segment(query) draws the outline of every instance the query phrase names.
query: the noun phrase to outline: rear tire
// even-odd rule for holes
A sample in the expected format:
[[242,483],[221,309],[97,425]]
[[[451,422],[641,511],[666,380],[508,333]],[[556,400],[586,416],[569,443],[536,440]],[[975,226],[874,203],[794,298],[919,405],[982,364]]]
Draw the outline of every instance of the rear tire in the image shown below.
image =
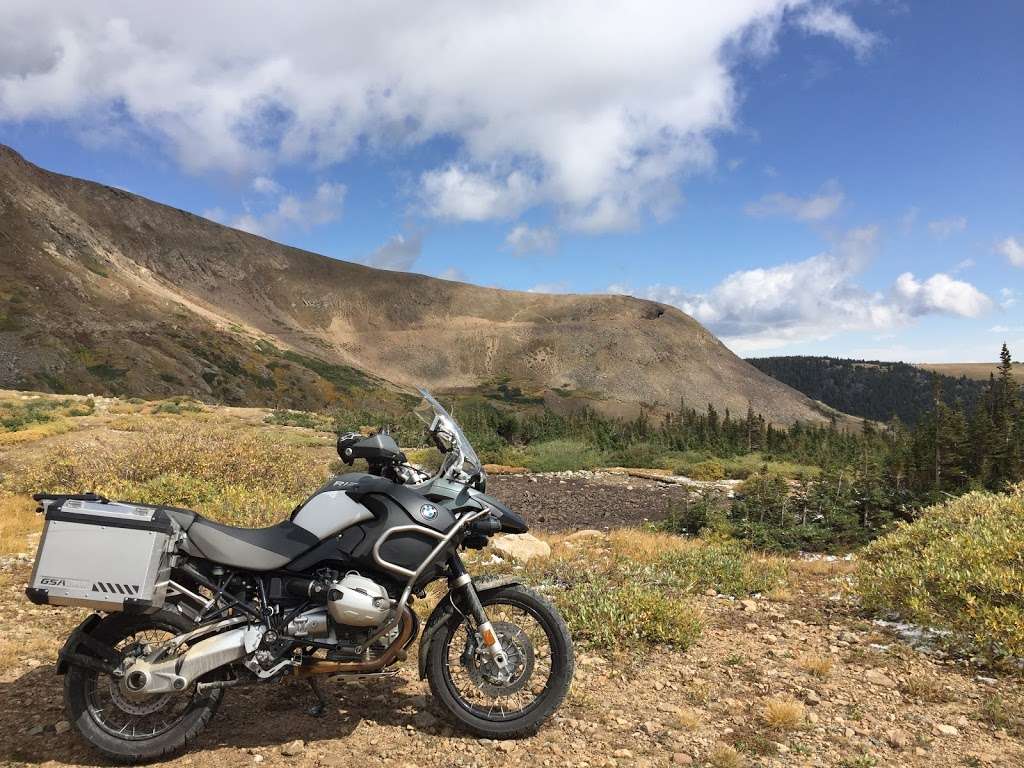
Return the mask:
[[[95,700],[98,691],[109,690],[112,678],[102,673],[80,666],[72,666],[67,671],[64,682],[64,695],[67,718],[90,744],[106,756],[120,763],[138,763],[166,757],[187,747],[207,725],[220,705],[224,690],[215,689],[200,695],[193,690],[169,696],[165,707],[179,705],[183,707],[165,727],[150,736],[130,735],[126,724],[124,736],[116,734],[116,729],[103,719]],[[92,637],[113,647],[123,644],[137,634],[145,632],[179,634],[194,628],[194,624],[181,614],[166,609],[150,615],[133,615],[119,613],[107,616],[93,629]],[[131,720],[132,714],[123,709],[114,713]],[[140,703],[140,710],[147,709],[147,700]],[[160,709],[146,717],[160,717]],[[190,696],[191,700],[186,703],[182,699]]]
[[[500,606],[506,606],[534,619],[543,630],[548,645],[543,657],[533,658],[533,649],[529,650],[530,660],[525,675],[532,675],[536,670],[536,662],[546,662],[550,668],[542,690],[518,712],[489,712],[471,702],[455,681],[452,671],[452,652],[459,650],[459,639],[465,635],[465,617],[456,611],[450,615],[432,638],[428,652],[426,674],[433,695],[459,724],[477,736],[493,739],[509,739],[530,736],[559,708],[569,690],[574,674],[574,650],[570,633],[558,610],[544,597],[530,588],[516,584],[482,592],[478,597],[492,620]],[[475,668],[471,673],[483,686],[482,690],[498,693],[502,687],[488,682]],[[496,622],[496,632],[500,623],[508,636],[522,643],[524,634],[519,633],[506,622]],[[530,685],[530,680],[512,682],[519,691]]]

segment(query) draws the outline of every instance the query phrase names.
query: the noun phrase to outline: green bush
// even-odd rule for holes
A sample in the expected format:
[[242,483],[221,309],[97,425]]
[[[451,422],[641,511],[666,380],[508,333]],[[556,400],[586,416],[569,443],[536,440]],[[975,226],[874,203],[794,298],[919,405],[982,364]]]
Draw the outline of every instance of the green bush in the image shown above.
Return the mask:
[[688,602],[669,598],[657,588],[629,581],[618,582],[599,576],[572,586],[558,602],[576,641],[586,645],[611,650],[642,644],[668,644],[686,649],[695,642],[702,630],[702,620],[699,608]]
[[896,613],[909,622],[953,632],[956,638],[969,642],[981,654],[993,661],[1005,654],[1024,658],[1024,530],[1024,494],[1020,486],[1010,495],[975,492],[925,510],[918,521],[900,526],[862,550],[856,588],[867,611]]
[[670,506],[667,518],[656,525],[659,529],[667,532],[695,536],[706,530],[727,534],[730,530],[728,518],[729,512],[729,501],[722,492],[707,492],[699,495],[694,499],[686,499]]
[[717,481],[725,479],[726,475],[726,471],[725,467],[721,461],[714,459],[709,459],[693,465],[689,470],[689,476],[696,480],[709,481]]
[[531,445],[526,448],[523,455],[525,466],[534,472],[545,472],[595,468],[609,464],[604,452],[588,444],[572,440],[552,440],[545,442]]

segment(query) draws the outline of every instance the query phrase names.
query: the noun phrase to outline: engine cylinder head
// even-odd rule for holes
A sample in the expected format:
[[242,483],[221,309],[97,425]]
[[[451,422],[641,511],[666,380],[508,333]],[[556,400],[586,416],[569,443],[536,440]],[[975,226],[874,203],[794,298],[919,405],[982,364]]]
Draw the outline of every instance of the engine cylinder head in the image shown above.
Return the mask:
[[379,584],[354,572],[350,572],[342,579],[331,584],[327,608],[332,619],[338,624],[346,626],[365,627],[378,626],[386,621],[391,611],[392,602],[385,588]]

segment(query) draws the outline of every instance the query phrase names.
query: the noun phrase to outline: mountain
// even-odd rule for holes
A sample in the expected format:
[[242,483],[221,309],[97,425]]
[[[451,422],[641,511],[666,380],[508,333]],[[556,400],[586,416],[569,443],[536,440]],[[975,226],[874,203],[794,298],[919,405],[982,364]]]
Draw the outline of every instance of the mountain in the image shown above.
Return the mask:
[[[780,356],[748,359],[750,363],[762,371],[815,399],[846,413],[871,420],[886,421],[895,416],[907,424],[915,424],[933,407],[933,379],[937,376],[941,384],[943,400],[952,405],[958,401],[970,407],[981,397],[987,382],[987,371],[983,381],[962,376],[954,377],[906,363],[858,360],[809,356]],[[996,370],[994,366],[987,365],[986,369]]]
[[479,287],[415,274],[379,270],[288,247],[107,186],[52,173],[30,164],[13,150],[0,146],[0,386],[62,392],[156,396],[187,394],[231,404],[257,404],[320,408],[347,394],[389,393],[421,383],[438,390],[511,388],[565,409],[584,403],[610,415],[635,415],[642,404],[669,408],[679,404],[745,413],[749,405],[775,423],[822,422],[830,411],[741,360],[691,317],[672,307],[621,295],[546,295]]

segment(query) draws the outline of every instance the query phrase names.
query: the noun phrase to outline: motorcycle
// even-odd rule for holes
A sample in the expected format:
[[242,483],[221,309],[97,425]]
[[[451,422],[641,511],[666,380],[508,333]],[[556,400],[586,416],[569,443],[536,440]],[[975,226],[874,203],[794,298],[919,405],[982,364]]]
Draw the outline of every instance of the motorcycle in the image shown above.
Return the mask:
[[[428,681],[433,697],[461,727],[483,738],[502,739],[531,735],[557,710],[568,692],[574,669],[573,643],[563,618],[544,596],[511,578],[474,579],[467,571],[459,550],[483,548],[495,533],[519,534],[528,531],[524,519],[487,493],[484,468],[458,423],[427,391],[420,390],[432,414],[427,432],[443,458],[433,475],[410,464],[386,430],[367,437],[354,432],[340,436],[336,447],[343,462],[367,461],[368,471],[335,475],[280,523],[260,530],[218,524],[191,510],[111,501],[95,494],[36,494],[46,519],[27,595],[36,604],[89,607],[96,610],[71,633],[59,654],[67,718],[87,742],[115,761],[136,762],[163,757],[186,748],[211,720],[228,688],[290,680],[308,680],[319,702],[312,714],[324,715],[327,704],[317,680],[363,680],[392,677],[418,637],[418,675]],[[428,584],[446,578],[448,590],[422,627],[412,604],[425,598]]]

